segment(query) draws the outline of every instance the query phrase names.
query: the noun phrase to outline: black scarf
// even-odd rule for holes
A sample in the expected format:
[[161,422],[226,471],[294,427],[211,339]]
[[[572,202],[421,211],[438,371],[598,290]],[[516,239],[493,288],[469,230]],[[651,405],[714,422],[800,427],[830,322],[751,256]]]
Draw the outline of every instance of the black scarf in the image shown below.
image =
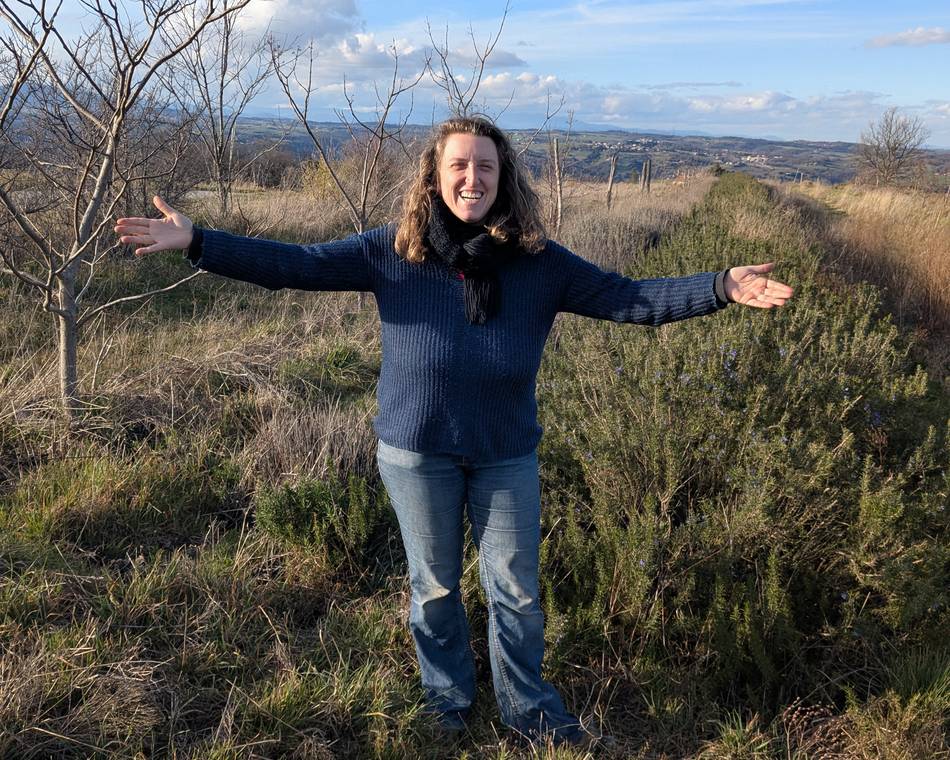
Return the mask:
[[464,292],[466,316],[471,324],[485,324],[488,318],[496,314],[500,305],[500,290],[497,272],[503,262],[518,254],[519,248],[511,243],[499,244],[491,236],[483,225],[466,223],[452,213],[441,198],[437,196],[432,200],[428,231],[429,249],[450,267],[461,272],[464,278]]

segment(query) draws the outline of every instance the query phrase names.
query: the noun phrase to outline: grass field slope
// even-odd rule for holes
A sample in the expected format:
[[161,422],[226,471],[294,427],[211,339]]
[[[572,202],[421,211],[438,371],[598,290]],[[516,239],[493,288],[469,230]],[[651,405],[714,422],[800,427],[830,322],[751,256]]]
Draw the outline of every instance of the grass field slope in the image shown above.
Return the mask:
[[790,186],[831,210],[826,230],[829,246],[834,253],[828,263],[830,267],[852,279],[875,282],[881,286],[885,305],[899,326],[908,331],[917,331],[921,340],[929,347],[931,373],[950,384],[950,196],[895,188],[875,188],[852,185],[831,186],[823,184],[806,183]]
[[[771,260],[797,294],[781,311],[738,309],[655,329],[560,316],[550,337],[538,382],[543,500],[542,587],[548,642],[546,673],[576,712],[617,738],[602,757],[845,760],[948,758],[950,587],[950,391],[921,362],[921,333],[888,313],[894,288],[882,294],[871,271],[844,270],[837,232],[846,196],[802,198],[732,173],[683,185],[656,183],[650,197],[621,188],[611,213],[601,209],[601,187],[576,185],[567,205],[561,239],[580,254],[636,277],[670,276]],[[50,321],[15,281],[0,284],[0,758],[491,758],[583,758],[589,753],[524,747],[500,725],[492,694],[485,635],[486,615],[471,544],[462,589],[471,618],[480,692],[469,732],[447,740],[422,712],[414,652],[406,624],[408,590],[398,529],[375,470],[371,422],[380,356],[377,316],[353,294],[273,292],[208,276],[91,327],[81,356],[88,407],[72,430],[58,417]],[[308,199],[286,192],[247,201],[230,226],[296,241],[343,233],[342,227],[292,224],[285,220],[323,218]],[[97,284],[105,298],[168,280],[184,267],[177,255],[116,263]],[[904,237],[883,220],[881,237]]]

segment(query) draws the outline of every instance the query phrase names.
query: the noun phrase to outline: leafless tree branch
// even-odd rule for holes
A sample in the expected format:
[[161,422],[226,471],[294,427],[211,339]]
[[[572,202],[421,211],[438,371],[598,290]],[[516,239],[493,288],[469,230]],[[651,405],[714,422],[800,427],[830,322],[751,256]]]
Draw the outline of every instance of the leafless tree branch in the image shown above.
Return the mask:
[[157,289],[142,293],[115,299],[84,313],[77,323],[80,327],[105,310],[122,303],[127,303],[149,298],[155,295],[170,291],[200,276],[207,274],[203,270],[199,270],[166,287]]
[[450,112],[458,116],[468,116],[475,110],[474,105],[488,61],[499,41],[505,25],[510,8],[510,0],[506,4],[496,32],[489,35],[484,46],[480,48],[472,27],[469,28],[469,36],[471,40],[474,58],[466,84],[463,88],[460,83],[461,79],[451,61],[452,55],[449,44],[447,27],[442,42],[437,42],[431,26],[427,20],[427,33],[438,63],[438,70],[433,66],[430,58],[428,69],[433,82],[444,91]]
[[879,121],[871,123],[861,135],[859,153],[859,159],[863,166],[870,171],[877,183],[883,185],[891,184],[898,180],[915,161],[920,154],[920,148],[931,135],[919,117],[909,117],[904,115],[894,106],[885,111]]

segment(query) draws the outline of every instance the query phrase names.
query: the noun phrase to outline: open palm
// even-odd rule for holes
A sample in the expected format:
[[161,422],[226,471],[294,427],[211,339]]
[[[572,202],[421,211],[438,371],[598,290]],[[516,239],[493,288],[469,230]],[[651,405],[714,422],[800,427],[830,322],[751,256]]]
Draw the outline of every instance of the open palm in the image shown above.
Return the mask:
[[775,268],[774,262],[765,264],[735,267],[729,270],[723,283],[727,295],[732,301],[752,307],[769,309],[778,306],[783,306],[793,294],[793,289],[778,281],[770,279],[767,274]]
[[162,218],[151,218],[139,217],[121,218],[116,221],[115,231],[122,243],[136,246],[135,255],[142,255],[167,250],[186,250],[191,243],[193,235],[193,225],[190,219],[167,204],[158,196],[154,196],[153,203],[162,214]]

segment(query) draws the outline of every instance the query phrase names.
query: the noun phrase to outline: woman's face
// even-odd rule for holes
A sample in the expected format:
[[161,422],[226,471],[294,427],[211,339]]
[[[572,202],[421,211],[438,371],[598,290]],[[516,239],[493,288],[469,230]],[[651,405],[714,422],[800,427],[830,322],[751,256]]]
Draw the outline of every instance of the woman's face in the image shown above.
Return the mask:
[[480,223],[488,214],[497,196],[500,173],[500,164],[497,148],[490,137],[456,133],[446,138],[438,168],[438,188],[443,201],[456,217],[467,223]]

